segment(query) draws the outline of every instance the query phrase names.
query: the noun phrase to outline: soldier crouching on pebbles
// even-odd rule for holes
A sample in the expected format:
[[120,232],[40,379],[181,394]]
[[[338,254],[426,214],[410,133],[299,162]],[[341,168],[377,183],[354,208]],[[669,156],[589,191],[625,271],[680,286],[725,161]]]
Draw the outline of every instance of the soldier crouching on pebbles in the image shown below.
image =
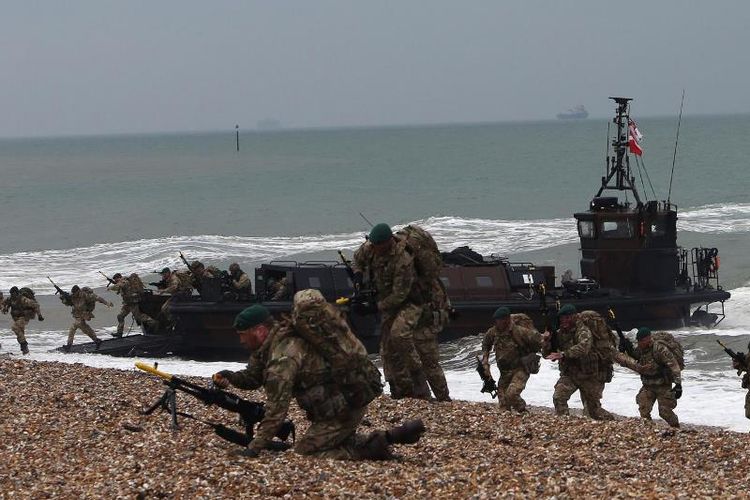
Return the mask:
[[214,382],[223,388],[230,384],[243,389],[265,388],[267,398],[264,418],[259,425],[255,438],[241,454],[255,458],[261,450],[266,449],[286,417],[291,399],[295,398],[311,423],[305,435],[296,442],[295,451],[300,454],[334,459],[355,460],[380,460],[392,458],[390,445],[394,443],[406,444],[417,443],[425,429],[421,420],[410,421],[388,431],[378,431],[365,435],[355,433],[370,402],[382,392],[379,372],[368,358],[364,347],[351,331],[343,315],[333,305],[326,303],[318,290],[303,290],[295,294],[292,319],[276,322],[265,307],[257,304],[245,309],[236,317],[234,326],[240,337],[240,342],[252,352],[247,368],[241,371],[220,371],[213,376]]
[[25,327],[35,315],[39,321],[43,321],[44,319],[40,311],[39,303],[35,300],[33,292],[27,288],[23,288],[24,293],[15,286],[10,289],[10,296],[4,299],[0,296],[0,302],[3,314],[10,312],[13,322],[11,329],[16,336],[21,349],[24,355],[29,354],[28,344],[25,335]]
[[[682,352],[678,344],[674,347],[669,344],[676,344],[676,340],[669,334],[662,332],[652,335],[649,328],[639,328],[636,336],[638,347],[634,349],[632,345],[628,343],[621,344],[620,352],[615,356],[615,360],[621,365],[639,373],[643,385],[636,398],[641,418],[647,421],[651,422],[651,412],[655,403],[658,402],[659,414],[671,427],[679,428],[679,420],[673,410],[682,394],[681,375]],[[661,335],[657,340],[653,337],[657,335]]]
[[520,413],[527,412],[526,403],[521,396],[531,373],[538,373],[539,367],[539,357],[536,353],[542,348],[542,338],[539,332],[532,328],[526,328],[515,322],[508,308],[503,306],[498,308],[493,315],[495,325],[486,332],[482,344],[482,364],[486,373],[490,373],[489,359],[490,349],[494,347],[496,361],[501,374],[498,385],[498,400],[500,407],[506,410],[516,409]]
[[75,333],[79,329],[95,342],[97,348],[101,345],[102,340],[98,338],[92,328],[87,322],[95,317],[93,313],[97,302],[101,303],[109,307],[113,307],[113,303],[95,294],[90,288],[86,287],[81,288],[75,284],[71,289],[70,293],[61,294],[60,298],[63,304],[72,307],[71,313],[74,319],[74,321],[69,330],[67,343],[62,347],[67,353],[73,344]]

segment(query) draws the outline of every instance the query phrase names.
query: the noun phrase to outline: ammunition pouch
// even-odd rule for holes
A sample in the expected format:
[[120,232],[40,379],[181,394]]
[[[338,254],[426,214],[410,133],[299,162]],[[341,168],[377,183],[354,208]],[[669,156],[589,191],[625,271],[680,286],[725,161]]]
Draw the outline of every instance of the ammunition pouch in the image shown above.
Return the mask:
[[297,396],[297,401],[299,405],[306,413],[309,420],[313,422],[329,420],[334,418],[340,415],[349,408],[346,400],[342,392],[333,384],[319,384],[307,389],[301,394]]

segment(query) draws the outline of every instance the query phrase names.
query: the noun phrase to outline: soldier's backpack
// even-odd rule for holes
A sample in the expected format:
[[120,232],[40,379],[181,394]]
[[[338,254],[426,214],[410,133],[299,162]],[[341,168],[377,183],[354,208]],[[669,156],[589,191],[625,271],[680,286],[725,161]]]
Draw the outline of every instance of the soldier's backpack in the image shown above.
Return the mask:
[[370,360],[364,347],[351,330],[342,312],[327,302],[317,290],[308,289],[299,292],[295,295],[292,322],[295,332],[311,344],[331,366],[332,376],[351,408],[362,408],[382,393],[383,389],[380,372]]
[[132,273],[127,280],[128,284],[125,298],[126,302],[131,303],[136,303],[140,302],[145,292],[145,287],[141,279],[136,273]]
[[598,359],[607,363],[612,363],[617,346],[617,337],[612,331],[604,318],[599,313],[589,310],[579,312],[579,319],[588,327],[592,334],[593,338],[593,350]]
[[512,323],[527,329],[535,329],[533,321],[527,314],[523,313],[512,313],[511,316]]
[[96,297],[92,289],[88,287],[83,287],[81,290],[83,294],[85,310],[88,312],[93,312],[95,308],[96,302]]
[[681,369],[685,368],[684,359],[684,352],[683,348],[673,335],[667,332],[661,331],[652,333],[652,339],[654,343],[659,343],[667,347],[676,359]]
[[26,287],[22,287],[19,291],[20,294],[25,297],[30,299],[35,300],[35,293],[30,288]]
[[[535,353],[530,353],[521,358],[521,364],[528,373],[535,374],[539,372],[540,368],[540,362],[541,356]],[[512,323],[523,328],[534,330],[536,329],[532,319],[526,313],[513,313],[511,316]],[[520,340],[514,338],[517,344]]]
[[416,270],[421,281],[428,282],[439,279],[439,275],[443,263],[441,254],[436,243],[430,234],[419,226],[413,225],[409,225],[395,233],[398,239],[405,241],[413,256]]

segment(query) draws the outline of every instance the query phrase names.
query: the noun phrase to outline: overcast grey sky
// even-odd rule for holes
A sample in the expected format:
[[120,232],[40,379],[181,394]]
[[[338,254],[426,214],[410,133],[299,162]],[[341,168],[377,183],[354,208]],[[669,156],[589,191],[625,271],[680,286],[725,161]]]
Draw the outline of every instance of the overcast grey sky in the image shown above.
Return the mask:
[[255,128],[256,121],[271,117],[290,127],[346,126],[548,119],[576,104],[586,104],[593,117],[610,115],[609,95],[635,96],[640,116],[677,114],[682,88],[686,89],[685,114],[750,112],[750,1],[513,1],[283,1],[102,0],[30,1],[2,3],[0,22],[1,109],[0,136],[13,136],[230,129],[238,122],[243,129]]

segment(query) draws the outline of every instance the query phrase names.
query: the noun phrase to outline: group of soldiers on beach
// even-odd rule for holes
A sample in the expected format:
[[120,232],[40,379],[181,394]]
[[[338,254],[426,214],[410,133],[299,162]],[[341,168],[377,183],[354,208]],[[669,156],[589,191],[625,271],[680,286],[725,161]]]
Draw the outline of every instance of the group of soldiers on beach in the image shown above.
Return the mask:
[[[222,370],[211,377],[216,386],[266,390],[265,414],[252,441],[238,453],[251,458],[272,447],[273,440],[287,416],[291,399],[295,399],[311,423],[304,436],[296,441],[295,449],[299,454],[350,460],[378,460],[392,458],[392,445],[417,443],[426,428],[418,418],[387,430],[357,434],[369,404],[383,392],[380,372],[368,357],[365,348],[352,331],[343,310],[326,301],[318,289],[304,289],[293,294],[291,315],[277,319],[259,302],[238,313],[233,324],[241,344],[251,352],[247,368],[238,371]],[[605,385],[612,380],[614,362],[639,374],[643,385],[635,398],[642,418],[650,423],[653,406],[658,403],[658,413],[671,427],[680,427],[674,410],[682,394],[683,349],[670,333],[638,328],[635,346],[623,335],[619,342],[606,320],[595,311],[578,311],[573,304],[562,304],[557,313],[558,325],[540,333],[529,317],[501,306],[493,313],[493,326],[483,335],[480,371],[487,388],[489,380],[502,411],[528,412],[522,393],[531,375],[539,372],[541,356],[559,365],[559,375],[552,398],[556,414],[569,415],[568,399],[578,390],[587,416],[597,420],[611,420],[614,416],[600,405]],[[412,398],[441,402],[451,401],[448,386],[439,361],[438,335],[451,317],[451,304],[439,274],[442,259],[433,238],[424,229],[411,225],[395,233],[384,223],[373,226],[365,243],[355,252],[352,264],[347,264],[356,291],[366,283],[374,285],[375,296],[371,298],[381,316],[380,352],[384,376],[393,399]],[[123,335],[124,318],[131,313],[136,321],[147,326],[155,320],[138,309],[144,288],[139,276],[115,274],[108,288],[123,297],[116,335]],[[44,320],[31,290],[14,288],[1,303],[3,313],[12,312],[13,328],[24,353],[29,351],[22,329],[34,317]],[[200,286],[202,277],[218,275],[219,270],[196,261],[189,265],[190,272],[162,269],[157,292],[174,296]],[[87,323],[97,302],[113,305],[88,289],[76,287],[69,293],[60,293],[64,304],[71,306],[74,319],[67,346],[78,328],[98,342]],[[250,293],[250,280],[235,263],[229,268],[233,283]],[[733,360],[738,373],[750,371],[750,355]],[[489,359],[493,351],[500,374],[497,386],[492,379]],[[746,398],[745,414],[750,419],[750,389]],[[747,372],[742,387],[749,386]]]

